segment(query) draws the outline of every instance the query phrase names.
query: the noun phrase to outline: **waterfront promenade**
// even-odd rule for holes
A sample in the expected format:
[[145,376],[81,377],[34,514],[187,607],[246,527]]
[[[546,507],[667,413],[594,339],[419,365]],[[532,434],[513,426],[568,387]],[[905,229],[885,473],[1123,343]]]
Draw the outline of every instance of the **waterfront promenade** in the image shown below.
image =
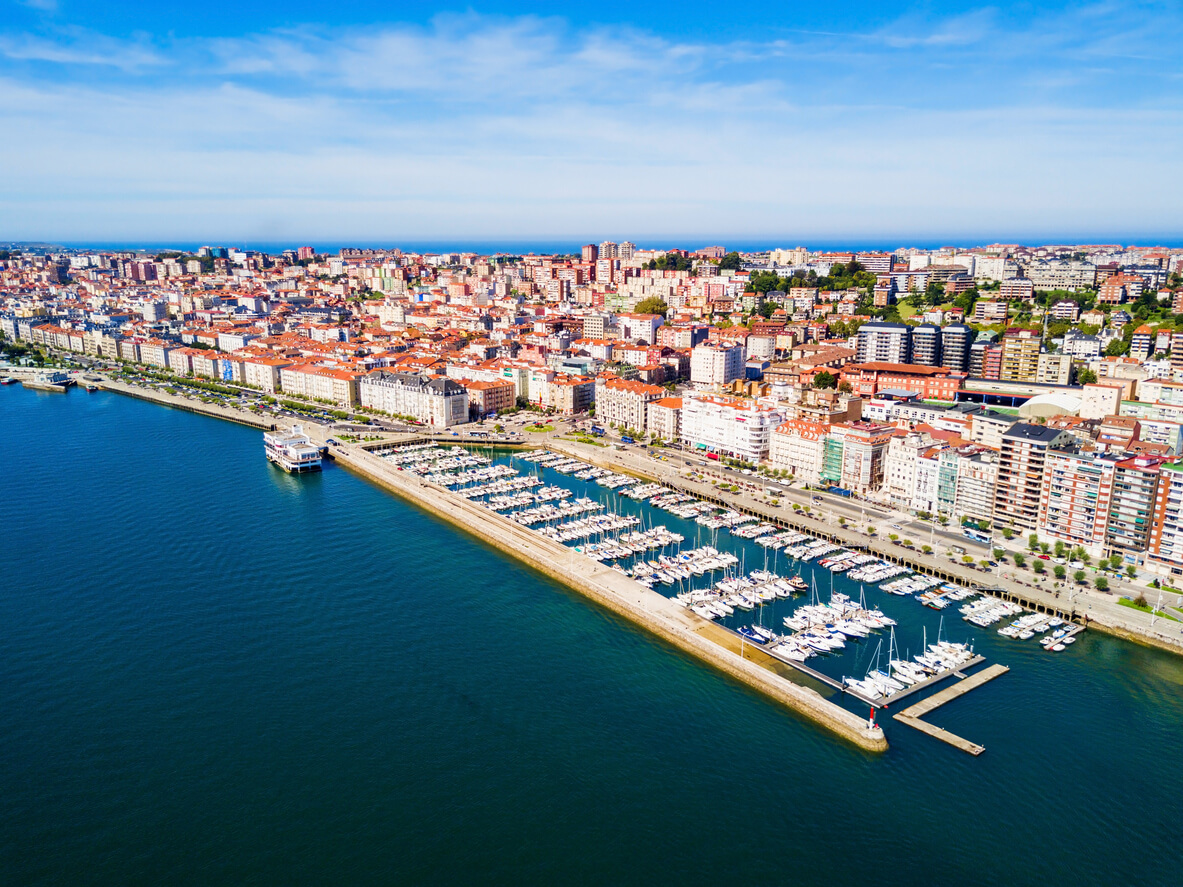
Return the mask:
[[825,538],[849,547],[867,549],[886,559],[964,586],[978,586],[999,597],[1016,601],[1029,608],[1062,615],[1124,639],[1159,647],[1175,653],[1183,653],[1183,624],[1160,617],[1152,627],[1149,614],[1119,605],[1114,597],[1083,589],[1069,597],[1058,597],[1047,590],[968,567],[956,561],[889,544],[886,540],[873,538],[851,527],[834,524],[795,513],[790,509],[770,506],[752,494],[723,492],[710,485],[684,476],[675,465],[642,454],[583,444],[571,440],[551,438],[540,445],[602,467],[657,481],[691,495],[758,516],[819,538]]
[[[852,529],[796,514],[789,509],[771,507],[753,495],[725,493],[710,485],[685,477],[674,463],[662,462],[640,452],[620,451],[549,436],[525,441],[525,446],[549,448],[593,464],[657,481],[699,497],[748,512],[815,536],[824,536],[842,544],[872,550],[879,555],[932,575],[947,576],[950,581],[996,589],[995,593],[1027,605],[1087,621],[1088,626],[1134,642],[1152,645],[1178,654],[1183,652],[1183,624],[1159,617],[1153,626],[1147,613],[1119,605],[1114,597],[1083,588],[1068,596],[1056,597],[1051,591],[967,567],[955,561],[888,544]],[[266,430],[276,427],[290,427],[294,419],[211,403],[149,387],[114,381],[105,376],[74,374],[80,385],[88,381],[106,390]],[[326,425],[300,420],[306,431],[322,445],[336,433]],[[411,441],[440,434],[386,434],[378,435],[382,440],[368,446]],[[506,441],[483,441],[482,445],[509,445]],[[454,444],[465,441],[447,436]]]

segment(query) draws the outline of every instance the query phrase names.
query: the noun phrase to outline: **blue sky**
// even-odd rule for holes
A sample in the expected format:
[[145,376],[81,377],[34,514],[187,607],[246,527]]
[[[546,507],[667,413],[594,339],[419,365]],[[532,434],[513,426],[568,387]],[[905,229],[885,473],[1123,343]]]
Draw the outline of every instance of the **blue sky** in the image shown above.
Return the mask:
[[73,0],[0,0],[0,240],[330,240],[565,239],[826,241],[1183,240],[1183,63],[1175,46],[1183,17],[1179,2],[981,5],[966,3],[749,3],[740,8],[683,2],[522,5],[395,3],[86,3]]

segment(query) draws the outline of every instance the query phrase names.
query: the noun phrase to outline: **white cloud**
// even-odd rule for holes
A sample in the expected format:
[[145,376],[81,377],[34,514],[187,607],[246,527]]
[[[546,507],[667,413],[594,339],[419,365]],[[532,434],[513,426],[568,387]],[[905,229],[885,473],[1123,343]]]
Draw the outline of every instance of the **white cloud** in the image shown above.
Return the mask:
[[[14,66],[0,83],[0,167],[13,172],[0,183],[6,238],[92,239],[259,236],[285,230],[293,236],[425,239],[439,237],[584,236],[597,230],[636,235],[833,237],[979,234],[1010,238],[1039,231],[1179,229],[1183,192],[1169,145],[1179,144],[1183,123],[1171,98],[1144,94],[1140,108],[1080,100],[1097,74],[1090,66],[1018,65],[1011,54],[1049,53],[1051,44],[1127,66],[1116,36],[1090,42],[1066,25],[1054,36],[1042,22],[1001,48],[995,38],[1004,25],[986,12],[943,22],[902,24],[856,40],[826,36],[758,44],[673,41],[630,29],[577,30],[555,19],[442,16],[425,27],[395,26],[328,34],[300,28],[232,40],[126,41],[70,32],[58,39],[0,36],[0,56],[115,73],[56,80]],[[959,60],[933,85],[932,69]],[[1137,200],[1114,201],[1113,193],[1137,194]]]

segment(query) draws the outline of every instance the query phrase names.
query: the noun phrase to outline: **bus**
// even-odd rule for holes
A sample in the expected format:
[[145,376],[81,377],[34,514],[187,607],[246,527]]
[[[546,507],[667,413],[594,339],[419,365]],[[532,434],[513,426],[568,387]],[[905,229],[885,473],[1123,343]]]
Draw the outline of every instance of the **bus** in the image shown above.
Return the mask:
[[967,538],[982,543],[989,543],[991,539],[990,535],[978,529],[967,527],[963,527],[963,535]]
[[628,436],[621,436],[621,442],[625,444],[632,444],[635,442],[634,439]]

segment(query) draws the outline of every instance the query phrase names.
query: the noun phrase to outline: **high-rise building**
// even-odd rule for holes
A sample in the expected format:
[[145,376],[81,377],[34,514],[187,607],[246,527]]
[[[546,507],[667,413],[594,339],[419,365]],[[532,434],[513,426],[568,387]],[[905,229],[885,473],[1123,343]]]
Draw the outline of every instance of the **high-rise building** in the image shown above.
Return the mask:
[[1041,350],[1041,330],[1013,327],[1005,330],[1002,339],[1001,365],[999,378],[1008,381],[1035,382],[1038,376],[1039,355]]
[[691,355],[690,378],[696,388],[717,388],[741,377],[744,372],[744,348],[740,345],[730,345],[710,343],[703,343],[693,348]]
[[309,246],[303,246],[298,248],[297,253],[297,260],[310,260],[315,258],[315,251],[313,247]]
[[598,250],[599,258],[606,259],[613,259],[620,258],[620,252],[618,243],[607,241],[600,243]]
[[1113,487],[1114,459],[1074,448],[1050,448],[1046,452],[1037,528],[1039,536],[1062,541],[1072,546],[1081,546],[1092,555],[1099,556],[1104,552],[1106,526],[1109,514]]
[[1149,547],[1151,530],[1153,526],[1155,506],[1162,466],[1168,460],[1154,456],[1134,456],[1117,461],[1114,466],[1113,487],[1105,535],[1107,552],[1120,554],[1134,562],[1140,561]]
[[976,334],[972,328],[964,324],[951,324],[941,329],[941,365],[956,371],[973,373],[969,371],[970,349]]
[[636,251],[636,245],[630,242],[626,241],[619,244],[619,258],[623,260],[631,259]]
[[856,361],[860,363],[877,362],[904,364],[911,363],[911,327],[901,323],[871,322],[863,325],[858,332]]
[[595,263],[599,257],[599,248],[594,244],[589,244],[582,247],[582,261],[585,263]]
[[1183,575],[1183,462],[1162,464],[1156,495],[1154,515],[1146,563],[1148,568],[1161,574],[1175,576]]
[[1050,447],[1070,437],[1068,433],[1044,426],[1026,423],[1017,423],[1001,435],[1002,446],[999,459],[998,476],[994,499],[994,521],[998,524],[1006,524],[1023,530],[1035,530],[1038,521],[1043,477],[1047,452]]
[[922,324],[913,328],[911,334],[912,350],[911,363],[930,366],[942,366],[942,330],[934,324]]

